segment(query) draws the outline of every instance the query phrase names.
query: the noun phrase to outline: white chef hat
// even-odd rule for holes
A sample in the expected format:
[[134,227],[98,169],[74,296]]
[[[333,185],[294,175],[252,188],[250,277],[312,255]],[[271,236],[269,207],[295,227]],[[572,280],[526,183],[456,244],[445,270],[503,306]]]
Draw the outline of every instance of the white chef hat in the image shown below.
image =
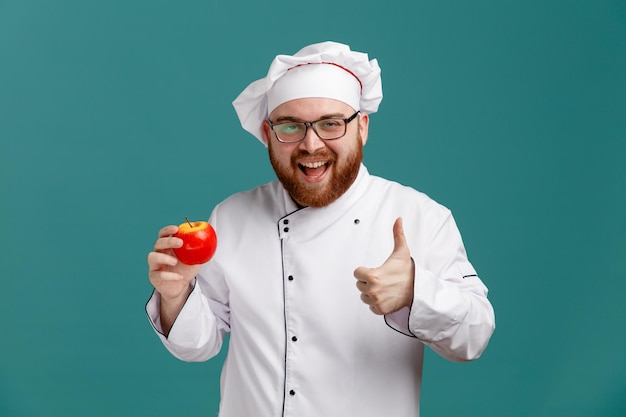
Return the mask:
[[286,55],[277,55],[273,61],[266,77],[253,82],[234,100],[233,105],[243,128],[252,134],[267,146],[263,132],[262,125],[272,111],[281,104],[294,99],[313,97],[332,98],[346,103],[356,110],[369,114],[376,112],[382,99],[381,71],[376,59],[369,60],[367,53],[351,51],[348,45],[334,42],[323,42],[307,46],[292,56]]

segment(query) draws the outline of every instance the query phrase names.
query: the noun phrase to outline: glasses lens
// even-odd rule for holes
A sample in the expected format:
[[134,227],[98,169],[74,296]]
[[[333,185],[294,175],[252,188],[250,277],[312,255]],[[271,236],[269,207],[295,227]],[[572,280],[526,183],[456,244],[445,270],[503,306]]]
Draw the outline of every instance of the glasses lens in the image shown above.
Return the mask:
[[301,140],[305,135],[306,127],[304,123],[292,122],[288,123],[273,125],[274,130],[276,133],[279,139],[285,142],[293,142]]
[[345,133],[346,129],[346,125],[344,119],[325,119],[316,122],[313,126],[316,132],[320,138],[325,139],[336,139],[342,137]]

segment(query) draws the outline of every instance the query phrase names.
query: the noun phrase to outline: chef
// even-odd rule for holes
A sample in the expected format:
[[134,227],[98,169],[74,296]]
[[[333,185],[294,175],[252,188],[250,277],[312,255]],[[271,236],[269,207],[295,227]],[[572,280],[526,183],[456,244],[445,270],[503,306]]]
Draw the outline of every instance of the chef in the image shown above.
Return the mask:
[[206,361],[219,353],[227,333],[230,337],[221,379],[220,416],[367,417],[418,417],[423,356],[426,346],[453,362],[476,360],[485,349],[495,327],[494,311],[487,297],[487,290],[467,257],[459,231],[449,210],[416,190],[369,173],[362,160],[371,114],[376,112],[382,99],[381,72],[377,61],[340,43],[324,42],[307,46],[295,54],[275,56],[266,77],[251,83],[232,103],[243,127],[266,146],[277,180],[231,196],[214,208],[209,219],[220,241],[213,259],[200,267],[181,264],[172,251],[183,242],[174,236],[176,226],[163,227],[148,258],[150,281],[155,290],[145,309],[159,339],[172,354],[183,361]]

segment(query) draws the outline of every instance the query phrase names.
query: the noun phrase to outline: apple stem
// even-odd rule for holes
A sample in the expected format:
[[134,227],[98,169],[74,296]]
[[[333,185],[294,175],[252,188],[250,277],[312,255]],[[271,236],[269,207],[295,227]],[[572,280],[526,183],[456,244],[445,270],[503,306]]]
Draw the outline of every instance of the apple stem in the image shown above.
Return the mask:
[[190,227],[193,227],[189,220],[187,216],[185,216],[185,218]]

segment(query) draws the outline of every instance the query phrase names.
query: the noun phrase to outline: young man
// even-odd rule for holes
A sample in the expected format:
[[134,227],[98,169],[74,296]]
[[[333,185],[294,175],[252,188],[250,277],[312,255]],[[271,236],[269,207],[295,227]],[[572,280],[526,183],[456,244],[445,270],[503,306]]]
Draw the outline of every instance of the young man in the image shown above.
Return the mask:
[[180,264],[171,250],[181,245],[174,225],[163,228],[148,259],[150,283],[156,288],[147,306],[148,317],[161,340],[172,354],[185,361],[205,361],[219,353],[225,333],[230,332],[229,348],[221,379],[220,417],[266,416],[327,417],[418,416],[423,354],[425,344],[452,361],[468,361],[480,357],[495,327],[494,313],[485,288],[468,259],[458,230],[449,211],[418,191],[369,174],[362,162],[362,149],[368,138],[369,114],[374,113],[383,97],[378,62],[342,44],[327,42],[308,46],[292,56],[277,55],[266,77],[249,85],[233,103],[243,127],[268,146],[269,158],[279,180],[236,194],[216,206],[209,218],[220,240],[215,257],[205,265],[193,267]]

